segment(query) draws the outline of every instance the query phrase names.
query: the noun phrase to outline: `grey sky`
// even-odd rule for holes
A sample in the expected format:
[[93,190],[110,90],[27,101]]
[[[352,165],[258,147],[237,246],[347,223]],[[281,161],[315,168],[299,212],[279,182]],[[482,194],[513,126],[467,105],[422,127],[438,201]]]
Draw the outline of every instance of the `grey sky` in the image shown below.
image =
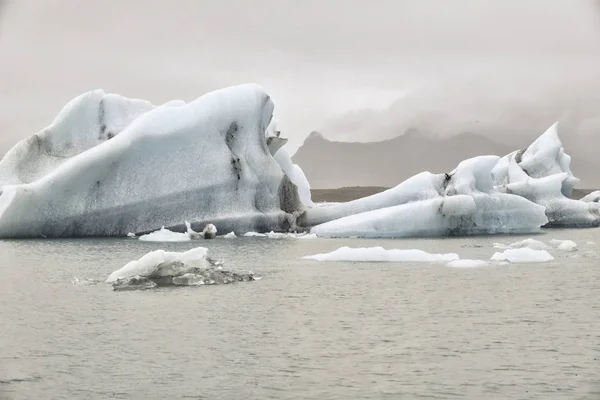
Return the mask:
[[295,148],[311,130],[321,130],[328,137],[351,140],[375,140],[396,135],[412,124],[424,124],[440,135],[467,128],[476,121],[501,133],[513,124],[540,126],[560,118],[590,134],[600,125],[600,18],[596,2],[585,0],[388,0],[302,0],[228,0],[107,0],[100,2],[72,0],[13,0],[2,13],[0,32],[0,154],[16,141],[46,126],[67,101],[85,91],[97,88],[159,103],[172,99],[190,100],[209,90],[245,82],[256,82],[264,86],[274,98],[279,126]]

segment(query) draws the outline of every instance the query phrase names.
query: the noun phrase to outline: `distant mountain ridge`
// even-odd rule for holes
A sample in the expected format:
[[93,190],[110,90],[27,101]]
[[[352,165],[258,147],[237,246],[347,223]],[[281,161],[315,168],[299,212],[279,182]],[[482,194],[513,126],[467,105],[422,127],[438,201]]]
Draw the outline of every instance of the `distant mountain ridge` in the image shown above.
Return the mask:
[[[388,140],[376,142],[344,142],[330,141],[318,132],[312,132],[292,158],[303,170],[312,188],[323,189],[358,186],[370,186],[393,187],[410,177],[423,171],[435,173],[449,172],[462,160],[481,155],[495,155],[502,156],[522,147],[497,142],[483,135],[468,132],[445,138],[436,138],[421,134],[416,130],[408,130],[406,134]],[[594,187],[598,185],[597,168],[586,160],[573,156],[572,167],[575,175],[584,181],[578,187]],[[520,138],[529,145],[535,137],[530,139]],[[571,155],[567,146],[566,152]]]

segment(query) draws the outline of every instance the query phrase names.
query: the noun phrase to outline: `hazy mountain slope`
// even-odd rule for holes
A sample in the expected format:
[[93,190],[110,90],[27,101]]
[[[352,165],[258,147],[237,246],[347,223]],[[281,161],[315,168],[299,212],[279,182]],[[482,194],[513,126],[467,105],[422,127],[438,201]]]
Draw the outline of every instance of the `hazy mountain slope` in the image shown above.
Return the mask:
[[[386,141],[366,143],[360,142],[336,142],[328,140],[318,133],[314,132],[309,136],[293,157],[293,161],[303,169],[312,187],[318,189],[354,186],[378,186],[389,187],[394,186],[413,175],[426,170],[436,173],[451,171],[462,160],[475,156],[493,154],[501,156],[530,143],[536,138],[518,138],[519,144],[501,144],[479,134],[465,133],[446,138],[434,138],[422,135],[415,131]],[[574,156],[572,164],[574,173],[584,181],[578,187],[597,187],[598,170],[594,165],[580,157]],[[567,146],[566,152],[571,154]]]

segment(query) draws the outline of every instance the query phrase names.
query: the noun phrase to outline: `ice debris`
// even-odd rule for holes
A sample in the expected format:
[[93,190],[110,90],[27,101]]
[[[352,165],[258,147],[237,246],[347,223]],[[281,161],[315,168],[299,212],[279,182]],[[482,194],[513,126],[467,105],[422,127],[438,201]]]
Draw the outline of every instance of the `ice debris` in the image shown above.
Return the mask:
[[555,258],[545,250],[536,250],[526,247],[522,248],[508,249],[503,252],[496,252],[491,258],[491,260],[496,261],[507,261],[511,263],[536,263],[547,262],[552,260]]
[[328,253],[305,256],[302,258],[320,261],[341,261],[364,262],[427,262],[432,263],[443,262],[447,262],[459,259],[458,255],[453,253],[443,254],[434,254],[423,251],[424,250],[412,249],[407,250],[395,249],[387,250],[381,247],[357,248],[341,247],[336,250]]
[[448,267],[457,268],[474,268],[483,267],[488,265],[488,262],[483,260],[467,259],[460,259],[449,262],[447,265]]
[[139,237],[139,241],[158,242],[183,242],[192,240],[189,234],[187,233],[174,232],[167,229],[163,226],[160,230],[152,232],[148,234],[143,235]]
[[185,252],[167,252],[160,249],[149,253],[137,260],[130,262],[120,269],[112,273],[107,279],[106,283],[113,283],[113,290],[125,290],[150,289],[159,286],[191,286],[225,284],[236,282],[243,282],[255,280],[253,273],[239,273],[223,270],[222,266],[207,256],[208,248],[198,247]]

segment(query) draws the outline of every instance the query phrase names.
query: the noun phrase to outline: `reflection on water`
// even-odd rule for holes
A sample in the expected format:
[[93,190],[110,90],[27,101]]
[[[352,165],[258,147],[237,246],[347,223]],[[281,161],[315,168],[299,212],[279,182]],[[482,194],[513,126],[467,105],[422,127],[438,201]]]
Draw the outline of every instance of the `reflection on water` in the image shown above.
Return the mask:
[[[327,252],[342,246],[382,246],[386,248],[417,248],[436,253],[456,252],[463,258],[487,260],[494,252],[492,242],[510,243],[525,237],[500,237],[410,240],[310,240],[251,238],[163,244],[124,239],[0,241],[2,331],[0,335],[0,399],[154,399],[177,398],[240,399],[468,398],[473,399],[600,399],[600,259],[598,246],[587,241],[600,242],[600,230],[558,230],[534,237],[541,240],[572,239],[580,245],[577,252],[550,251],[557,259],[547,264],[512,265],[459,269],[439,265],[400,263],[322,263],[300,259],[306,255]],[[255,271],[263,280],[230,285],[191,288],[169,288],[138,292],[113,292],[109,284],[73,284],[74,278],[104,281],[112,271],[154,249],[183,251],[198,245],[209,247],[211,257],[224,260],[227,268],[240,272]]]

